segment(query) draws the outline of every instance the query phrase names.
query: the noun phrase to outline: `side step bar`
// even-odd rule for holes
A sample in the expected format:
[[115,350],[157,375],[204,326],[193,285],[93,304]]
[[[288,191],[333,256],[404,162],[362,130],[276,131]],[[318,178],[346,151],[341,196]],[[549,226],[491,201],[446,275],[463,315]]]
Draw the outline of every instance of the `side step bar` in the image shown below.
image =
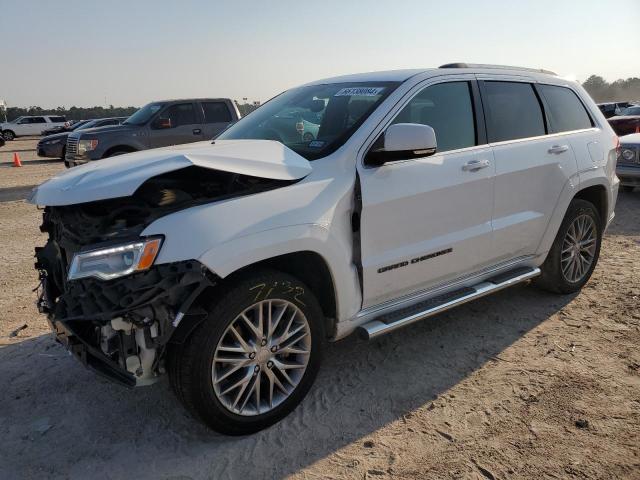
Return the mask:
[[490,278],[472,287],[465,287],[390,313],[384,314],[366,323],[358,328],[359,333],[362,338],[370,340],[397,329],[440,313],[454,307],[525,281],[540,275],[540,269],[531,267],[520,267]]

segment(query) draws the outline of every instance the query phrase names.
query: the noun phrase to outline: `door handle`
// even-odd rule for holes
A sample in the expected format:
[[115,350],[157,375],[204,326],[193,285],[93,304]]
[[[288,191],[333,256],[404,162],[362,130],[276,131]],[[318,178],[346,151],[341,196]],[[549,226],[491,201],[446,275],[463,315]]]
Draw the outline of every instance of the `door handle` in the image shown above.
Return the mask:
[[477,159],[475,160],[471,160],[466,163],[462,166],[462,171],[467,171],[474,172],[484,168],[488,167],[490,164],[489,160],[485,159],[481,160]]
[[555,145],[548,149],[548,153],[553,154],[559,154],[565,152],[569,150],[569,146],[567,145]]
[[193,131],[192,131],[194,135],[198,135],[201,134],[202,130],[201,132],[201,129],[193,129]]

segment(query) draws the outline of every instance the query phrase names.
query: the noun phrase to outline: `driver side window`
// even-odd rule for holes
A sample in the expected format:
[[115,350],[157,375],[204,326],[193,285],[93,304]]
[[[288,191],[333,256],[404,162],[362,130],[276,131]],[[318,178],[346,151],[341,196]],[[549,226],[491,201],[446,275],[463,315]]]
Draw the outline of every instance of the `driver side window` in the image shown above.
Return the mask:
[[184,103],[182,104],[176,104],[169,107],[160,115],[159,119],[169,119],[170,121],[171,128],[175,128],[184,125],[190,125],[198,123],[196,116],[194,107],[192,103]]
[[437,152],[441,152],[474,146],[477,144],[471,90],[469,82],[462,81],[437,84],[425,88],[421,91],[404,107],[391,124],[404,123],[414,123],[432,126],[436,134]]

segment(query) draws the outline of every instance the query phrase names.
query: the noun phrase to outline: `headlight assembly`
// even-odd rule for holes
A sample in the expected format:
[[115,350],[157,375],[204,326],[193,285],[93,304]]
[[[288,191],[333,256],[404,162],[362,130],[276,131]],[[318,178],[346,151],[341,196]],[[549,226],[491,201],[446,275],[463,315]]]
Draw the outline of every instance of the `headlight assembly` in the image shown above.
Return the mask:
[[623,148],[621,154],[622,158],[628,161],[632,161],[633,160],[635,156],[635,152],[632,150]]
[[77,148],[77,153],[80,155],[86,154],[85,153],[93,150],[97,147],[98,143],[98,139],[91,139],[89,140],[79,140]]
[[153,264],[161,246],[162,238],[151,238],[126,244],[76,253],[72,260],[68,275],[68,281],[88,277],[93,277],[103,280],[109,280],[147,269]]

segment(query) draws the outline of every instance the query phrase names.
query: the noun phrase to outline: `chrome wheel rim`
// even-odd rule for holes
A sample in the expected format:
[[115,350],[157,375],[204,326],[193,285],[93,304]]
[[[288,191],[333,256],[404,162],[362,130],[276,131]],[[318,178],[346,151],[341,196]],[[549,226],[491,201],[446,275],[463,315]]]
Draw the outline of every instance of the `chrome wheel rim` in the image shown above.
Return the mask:
[[584,214],[577,217],[571,224],[565,236],[562,247],[561,256],[561,263],[562,273],[565,279],[570,282],[575,283],[581,280],[589,271],[595,257],[597,233],[595,222],[591,216]]
[[239,314],[230,324],[221,337],[216,348],[212,365],[212,379],[215,395],[225,408],[238,415],[253,416],[267,413],[285,401],[294,391],[302,379],[306,370],[311,350],[311,334],[307,318],[297,306],[286,300],[273,299],[258,302],[252,305]]

